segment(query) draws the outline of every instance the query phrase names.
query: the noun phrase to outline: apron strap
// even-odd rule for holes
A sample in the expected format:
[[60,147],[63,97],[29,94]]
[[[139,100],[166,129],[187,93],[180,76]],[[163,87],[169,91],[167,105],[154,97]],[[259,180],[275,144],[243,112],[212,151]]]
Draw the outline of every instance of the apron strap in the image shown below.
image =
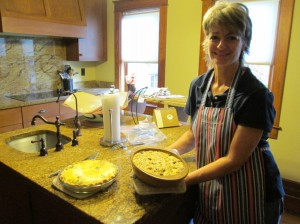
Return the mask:
[[233,103],[234,95],[235,97],[236,88],[238,81],[239,80],[243,70],[242,69],[240,64],[237,70],[235,75],[228,93],[226,102],[225,107],[226,108],[231,108]]
[[[241,75],[243,70],[242,69],[240,64],[237,70],[231,85],[229,89],[225,106],[225,108],[231,108],[233,103],[233,101],[235,94],[236,90],[236,86]],[[201,106],[203,106],[204,108],[205,105],[208,93],[211,86],[212,81],[214,76],[214,71],[212,71],[210,76],[204,93],[201,100]]]
[[201,100],[201,106],[203,106],[204,108],[206,101],[207,97],[212,81],[212,80],[214,76],[214,71],[212,71],[208,82],[204,93]]

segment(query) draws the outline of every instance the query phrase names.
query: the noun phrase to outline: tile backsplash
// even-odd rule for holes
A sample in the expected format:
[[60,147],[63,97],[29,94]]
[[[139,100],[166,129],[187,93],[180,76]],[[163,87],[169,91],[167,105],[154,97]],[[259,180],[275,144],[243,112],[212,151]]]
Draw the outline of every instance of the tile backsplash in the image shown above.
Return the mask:
[[0,96],[7,95],[23,94],[33,92],[43,92],[56,89],[61,86],[61,81],[58,75],[58,71],[63,69],[63,63],[66,59],[66,50],[64,40],[55,38],[21,37],[7,37],[1,36],[0,41]]

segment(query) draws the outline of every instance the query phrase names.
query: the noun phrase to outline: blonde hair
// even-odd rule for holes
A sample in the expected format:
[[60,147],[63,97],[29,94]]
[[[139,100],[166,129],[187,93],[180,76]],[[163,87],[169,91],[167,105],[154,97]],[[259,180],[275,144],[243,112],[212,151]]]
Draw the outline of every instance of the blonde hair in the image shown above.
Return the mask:
[[212,29],[217,25],[225,27],[229,30],[241,36],[243,41],[245,45],[244,51],[240,54],[240,62],[243,62],[244,58],[244,52],[249,54],[249,50],[252,36],[252,24],[251,20],[249,16],[249,12],[248,8],[244,5],[240,3],[232,3],[224,1],[219,1],[207,11],[203,18],[202,26],[205,36],[205,38],[202,45],[204,49],[205,55],[205,59],[208,66],[210,69],[212,66],[208,52],[208,36]]

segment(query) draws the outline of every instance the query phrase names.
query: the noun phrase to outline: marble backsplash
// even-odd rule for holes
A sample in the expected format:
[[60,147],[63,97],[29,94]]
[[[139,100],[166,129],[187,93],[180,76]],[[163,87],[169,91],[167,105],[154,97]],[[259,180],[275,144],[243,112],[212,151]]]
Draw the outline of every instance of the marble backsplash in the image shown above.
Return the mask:
[[0,37],[0,96],[8,95],[23,94],[34,92],[43,92],[57,89],[61,84],[60,78],[57,72],[63,70],[63,63],[66,59],[66,49],[63,40],[54,38],[22,37]]

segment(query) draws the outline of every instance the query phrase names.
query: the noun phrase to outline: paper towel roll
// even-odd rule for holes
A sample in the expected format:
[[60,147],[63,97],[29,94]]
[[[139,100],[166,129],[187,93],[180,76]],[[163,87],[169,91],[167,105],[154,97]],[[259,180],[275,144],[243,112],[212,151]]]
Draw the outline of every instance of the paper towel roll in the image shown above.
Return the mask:
[[104,127],[104,136],[103,138],[104,142],[113,143],[121,142],[120,141],[120,137],[121,139],[120,132],[120,97],[118,93],[114,93],[116,94],[111,94],[103,95],[102,98],[103,121]]

